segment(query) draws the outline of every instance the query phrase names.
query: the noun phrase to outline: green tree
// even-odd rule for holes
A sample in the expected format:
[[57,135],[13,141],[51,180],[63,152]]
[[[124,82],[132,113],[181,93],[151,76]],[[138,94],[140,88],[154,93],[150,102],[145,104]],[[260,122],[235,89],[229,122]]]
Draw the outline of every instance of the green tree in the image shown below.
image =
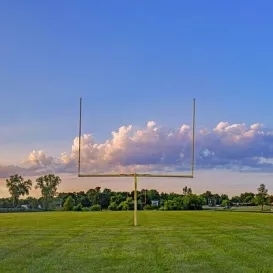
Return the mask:
[[100,192],[102,193],[98,193],[97,201],[97,205],[98,204],[100,205],[102,209],[107,209],[110,204],[111,196],[109,193],[105,192]]
[[272,210],[273,200],[273,195],[271,195],[268,197],[268,201],[270,205],[270,209]]
[[80,200],[80,203],[82,207],[90,207],[91,205],[91,203],[87,196],[82,196]]
[[36,183],[37,183],[35,187],[36,189],[40,189],[44,200],[44,204],[45,210],[48,210],[49,204],[57,194],[58,186],[59,186],[61,182],[61,178],[58,176],[53,175],[55,174],[49,174],[40,177],[36,179]]
[[268,190],[264,184],[260,184],[259,188],[257,189],[258,191],[258,195],[257,193],[256,198],[257,204],[262,206],[262,212],[265,204],[266,205],[268,201]]
[[186,197],[182,196],[177,196],[179,197],[174,197],[172,200],[174,201],[175,205],[174,207],[178,210],[183,210],[184,208],[184,198]]
[[177,210],[177,203],[173,200],[168,200],[164,202],[164,210]]
[[206,205],[210,204],[209,203],[209,201],[213,196],[213,195],[211,191],[207,191],[204,193],[200,195],[206,200]]
[[98,196],[99,194],[97,190],[95,189],[89,189],[86,193],[86,194],[92,205],[97,204],[98,204]]
[[84,191],[79,191],[81,192],[76,192],[72,193],[75,195],[73,197],[75,201],[75,205],[76,205],[80,204],[82,199],[85,197],[86,197],[86,195]]
[[27,206],[28,204],[30,208],[34,209],[38,209],[39,206],[38,199],[33,197],[29,197],[24,200],[27,202]]
[[240,197],[240,201],[243,203],[251,203],[251,202],[255,196],[255,194],[250,192],[244,192],[246,193],[241,193]]
[[240,196],[233,196],[230,200],[231,204],[233,204],[240,203],[241,199],[240,201]]
[[204,205],[204,201],[205,201],[203,197],[201,196],[197,196],[196,194],[192,194],[183,197],[183,206],[185,210],[202,210],[202,206]]
[[187,187],[186,185],[183,189],[183,195],[187,196],[185,195],[191,195],[192,193],[192,189]]
[[230,201],[226,199],[224,199],[221,204],[222,207],[226,207],[230,206]]
[[218,194],[213,194],[212,199],[216,200],[215,201],[215,205],[220,205],[222,201],[221,198],[222,197]]
[[72,211],[74,207],[75,202],[73,198],[71,197],[73,196],[68,196],[65,201],[63,205],[63,210],[68,211]]
[[112,193],[111,189],[105,188],[103,191],[103,193],[111,195],[111,191]]
[[15,207],[19,204],[18,203],[20,196],[29,195],[29,191],[31,190],[32,186],[32,182],[30,179],[26,180],[21,176],[17,174],[9,176],[9,179],[6,179],[6,187],[7,187],[9,192],[11,195],[14,207]]
[[154,189],[153,189],[146,191],[146,197],[149,203],[151,203],[152,200],[160,200],[160,195],[158,191]]

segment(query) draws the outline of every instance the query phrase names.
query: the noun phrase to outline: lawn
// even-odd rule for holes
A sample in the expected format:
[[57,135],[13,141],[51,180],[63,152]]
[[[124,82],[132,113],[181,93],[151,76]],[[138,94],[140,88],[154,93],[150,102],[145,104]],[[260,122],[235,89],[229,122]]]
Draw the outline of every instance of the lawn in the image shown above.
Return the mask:
[[258,273],[273,272],[273,215],[269,213],[255,213],[200,211],[165,212],[159,211],[141,211],[139,215],[139,227],[132,227],[132,212],[64,212],[42,213],[20,213],[0,214],[0,273],[42,272],[75,272],[84,273],[111,272],[141,273],[150,272],[196,272],[200,273],[227,272],[260,272]]

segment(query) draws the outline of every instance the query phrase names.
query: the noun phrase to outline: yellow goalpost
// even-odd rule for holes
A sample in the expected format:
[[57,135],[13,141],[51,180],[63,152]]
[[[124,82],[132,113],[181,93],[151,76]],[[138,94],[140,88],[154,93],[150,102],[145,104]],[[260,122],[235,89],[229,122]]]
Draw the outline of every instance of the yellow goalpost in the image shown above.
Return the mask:
[[192,122],[192,148],[191,153],[192,151],[191,158],[191,173],[186,175],[180,174],[182,175],[176,174],[157,174],[135,173],[102,173],[86,174],[82,174],[81,171],[81,147],[82,125],[82,98],[80,98],[80,102],[79,125],[79,140],[78,147],[78,178],[95,177],[133,177],[134,179],[134,226],[137,226],[137,189],[138,177],[146,177],[153,178],[151,177],[164,178],[194,178],[194,174],[195,152],[195,99],[193,99]]

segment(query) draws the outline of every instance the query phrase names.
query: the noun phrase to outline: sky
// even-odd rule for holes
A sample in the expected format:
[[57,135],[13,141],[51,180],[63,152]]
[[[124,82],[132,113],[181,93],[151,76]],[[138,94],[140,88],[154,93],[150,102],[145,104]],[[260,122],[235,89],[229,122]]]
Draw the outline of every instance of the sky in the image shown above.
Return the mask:
[[8,194],[3,183],[9,175],[17,173],[34,178],[49,172],[59,173],[63,177],[62,190],[76,190],[106,184],[111,188],[125,188],[132,184],[119,180],[77,179],[77,170],[79,98],[83,98],[82,170],[86,172],[167,172],[186,173],[190,169],[192,126],[192,99],[196,98],[196,177],[190,181],[170,179],[142,179],[143,187],[161,188],[167,191],[178,190],[186,184],[199,192],[205,188],[233,193],[248,189],[256,190],[260,183],[264,183],[273,190],[273,184],[270,179],[273,168],[273,128],[271,94],[272,86],[273,38],[270,34],[273,26],[273,1],[267,1],[183,1],[86,1],[11,1],[5,0],[0,2],[0,103],[0,196]]

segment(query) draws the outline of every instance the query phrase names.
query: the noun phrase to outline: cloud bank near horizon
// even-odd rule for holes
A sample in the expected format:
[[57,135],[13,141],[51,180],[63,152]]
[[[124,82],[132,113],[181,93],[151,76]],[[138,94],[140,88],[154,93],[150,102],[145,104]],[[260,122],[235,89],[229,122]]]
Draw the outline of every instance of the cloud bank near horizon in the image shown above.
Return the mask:
[[[103,143],[97,143],[91,134],[84,134],[81,139],[81,167],[83,172],[161,172],[180,172],[190,170],[192,141],[192,128],[188,125],[183,125],[179,128],[173,129],[162,126],[158,126],[154,121],[149,121],[144,128],[140,129],[130,125],[121,127],[116,131],[112,132],[111,138]],[[273,169],[273,130],[267,128],[262,124],[258,123],[248,126],[244,123],[240,124],[230,124],[227,122],[220,122],[211,130],[204,128],[196,130],[195,162],[197,169],[210,169],[214,168],[247,171],[266,171],[271,172]],[[5,178],[12,174],[17,173],[24,175],[39,175],[47,172],[64,173],[77,173],[78,149],[78,136],[73,140],[71,152],[66,153],[62,153],[58,158],[54,158],[48,155],[43,151],[32,151],[20,166],[11,165],[7,166],[0,165],[0,177]]]

